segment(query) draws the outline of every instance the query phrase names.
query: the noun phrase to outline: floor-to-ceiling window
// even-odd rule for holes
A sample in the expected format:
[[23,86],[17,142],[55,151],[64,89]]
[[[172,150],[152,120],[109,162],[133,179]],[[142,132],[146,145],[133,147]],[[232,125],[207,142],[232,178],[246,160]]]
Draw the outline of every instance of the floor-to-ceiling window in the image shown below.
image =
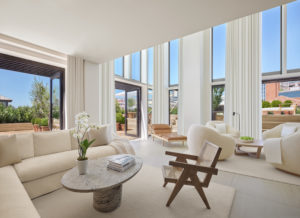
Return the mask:
[[211,104],[212,112],[212,120],[224,120],[224,114],[225,92],[225,80],[226,58],[226,24],[221,24],[223,25],[216,26],[212,28],[212,48],[211,52],[212,58],[211,57],[212,63],[212,100],[211,98],[212,106]]
[[262,81],[262,112],[263,116],[262,121],[262,127],[264,131],[288,120],[291,122],[300,122],[300,109],[298,105],[300,104],[300,84],[299,80],[300,74],[300,44],[299,40],[300,34],[300,0],[262,12],[262,74],[263,72]]
[[0,54],[0,119],[0,123],[10,123],[9,128],[5,130],[0,127],[0,131],[18,132],[23,131],[47,131],[53,129],[60,129],[64,128],[64,69],[57,67],[36,62],[3,54]]
[[169,42],[169,123],[172,127],[173,131],[177,132],[178,111],[178,95],[179,89],[178,91],[179,73],[179,39],[177,39]]

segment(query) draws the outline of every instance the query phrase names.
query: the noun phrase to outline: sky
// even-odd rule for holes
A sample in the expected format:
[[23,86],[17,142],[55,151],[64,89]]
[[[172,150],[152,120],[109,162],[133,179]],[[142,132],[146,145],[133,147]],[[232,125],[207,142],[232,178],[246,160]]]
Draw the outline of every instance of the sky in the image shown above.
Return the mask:
[[[262,13],[262,73],[267,73],[281,70],[281,34],[280,7],[277,7],[267,10]],[[287,4],[287,70],[296,69],[300,69],[300,0]],[[226,46],[226,23],[213,28],[213,79],[225,78],[225,68]]]
[[38,76],[30,74],[17,72],[8,70],[0,69],[0,95],[7,97],[13,100],[10,104],[16,107],[21,106],[31,106],[31,102],[30,93],[32,85],[35,76],[38,80],[45,82],[44,83],[44,84],[48,84],[48,88],[51,80],[47,77]]

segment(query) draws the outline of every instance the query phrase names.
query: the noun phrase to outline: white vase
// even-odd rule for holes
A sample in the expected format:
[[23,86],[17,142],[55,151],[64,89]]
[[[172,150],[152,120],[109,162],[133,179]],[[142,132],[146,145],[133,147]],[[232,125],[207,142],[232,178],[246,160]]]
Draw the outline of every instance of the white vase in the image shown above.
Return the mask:
[[88,160],[77,160],[77,164],[79,173],[79,175],[83,175],[87,173],[88,164]]

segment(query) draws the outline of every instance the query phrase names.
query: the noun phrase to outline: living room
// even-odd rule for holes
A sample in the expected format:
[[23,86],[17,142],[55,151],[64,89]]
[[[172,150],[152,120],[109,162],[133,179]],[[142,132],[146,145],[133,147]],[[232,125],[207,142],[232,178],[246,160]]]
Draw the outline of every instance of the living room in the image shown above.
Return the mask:
[[[169,0],[157,2],[139,1],[46,1],[42,2],[28,1],[2,0],[0,11],[0,200],[0,217],[216,217],[300,217],[300,143],[300,42],[300,1],[281,0],[251,1],[173,1]],[[125,161],[126,167],[119,169]]]

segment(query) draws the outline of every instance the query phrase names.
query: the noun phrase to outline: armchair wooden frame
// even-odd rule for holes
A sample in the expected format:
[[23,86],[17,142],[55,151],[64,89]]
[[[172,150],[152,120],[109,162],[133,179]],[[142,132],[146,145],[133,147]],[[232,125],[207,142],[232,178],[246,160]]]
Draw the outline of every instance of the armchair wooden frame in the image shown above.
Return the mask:
[[[168,167],[173,167],[177,170],[181,170],[182,171],[179,178],[172,178],[167,176],[163,169],[164,179],[164,183],[163,188],[169,183],[175,183],[175,186],[167,203],[166,206],[170,206],[170,205],[183,186],[184,185],[190,185],[194,186],[208,209],[211,209],[203,189],[208,187],[213,174],[214,175],[217,175],[218,171],[215,167],[216,165],[222,149],[219,147],[205,140],[206,145],[204,146],[209,146],[213,147],[216,151],[215,155],[212,160],[210,166],[201,166],[198,162],[201,161],[205,152],[205,148],[201,151],[199,156],[192,155],[166,151],[166,155],[176,156],[176,161],[170,161]],[[197,175],[198,172],[207,173],[203,181],[200,181]],[[197,161],[195,164],[191,164],[186,161],[191,160]]]

